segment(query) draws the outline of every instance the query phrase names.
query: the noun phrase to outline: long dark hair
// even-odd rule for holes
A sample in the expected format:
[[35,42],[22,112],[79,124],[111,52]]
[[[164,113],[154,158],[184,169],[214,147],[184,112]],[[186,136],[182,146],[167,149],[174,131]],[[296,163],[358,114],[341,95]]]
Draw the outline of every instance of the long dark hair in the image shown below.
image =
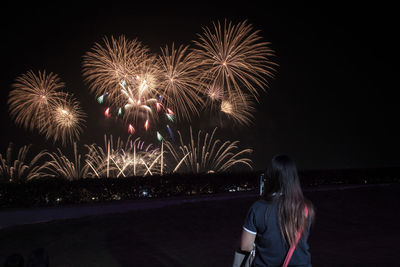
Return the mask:
[[296,233],[301,226],[305,230],[307,226],[307,221],[305,217],[305,206],[307,206],[309,215],[313,221],[314,217],[314,210],[311,202],[304,197],[300,183],[297,168],[294,160],[289,155],[277,155],[272,158],[271,162],[266,171],[265,176],[264,189],[263,198],[268,201],[278,201],[278,221],[281,232],[289,246],[295,242]]

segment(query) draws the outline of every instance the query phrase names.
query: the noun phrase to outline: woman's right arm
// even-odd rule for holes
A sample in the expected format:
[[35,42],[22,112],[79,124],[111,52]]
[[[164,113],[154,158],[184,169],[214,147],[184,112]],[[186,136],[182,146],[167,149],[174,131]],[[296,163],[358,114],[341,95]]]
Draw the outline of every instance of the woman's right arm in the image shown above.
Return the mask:
[[240,247],[242,251],[245,251],[250,252],[253,248],[253,247],[255,240],[256,234],[251,233],[243,229],[242,231],[241,240],[241,247]]

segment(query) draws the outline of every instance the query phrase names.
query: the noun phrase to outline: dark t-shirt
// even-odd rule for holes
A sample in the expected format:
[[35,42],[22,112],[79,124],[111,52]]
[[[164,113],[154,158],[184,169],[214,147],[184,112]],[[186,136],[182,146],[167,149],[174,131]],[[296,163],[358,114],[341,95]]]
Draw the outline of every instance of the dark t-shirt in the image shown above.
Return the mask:
[[[253,263],[253,266],[282,266],[289,248],[286,244],[284,238],[281,233],[278,223],[277,214],[277,210],[278,206],[276,201],[271,203],[264,200],[257,200],[250,208],[244,222],[243,229],[252,234],[257,234],[255,242],[256,244],[256,256]],[[307,241],[311,222],[309,216],[307,230],[304,237],[300,239],[289,263],[289,266],[302,266],[311,267],[311,258]],[[267,209],[269,206],[267,215],[265,216]],[[265,225],[265,217],[267,222]]]

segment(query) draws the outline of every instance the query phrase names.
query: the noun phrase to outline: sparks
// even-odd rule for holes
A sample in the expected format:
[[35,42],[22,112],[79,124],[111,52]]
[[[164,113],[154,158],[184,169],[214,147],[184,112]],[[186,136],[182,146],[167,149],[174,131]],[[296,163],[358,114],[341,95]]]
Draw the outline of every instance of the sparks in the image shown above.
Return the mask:
[[166,114],[167,118],[172,122],[174,122],[175,117],[174,116],[174,115],[167,113]]
[[133,126],[131,125],[133,124],[129,124],[128,128],[128,132],[132,135],[134,134],[135,130]]
[[160,140],[160,143],[163,139],[162,135],[157,131],[157,138],[159,142]]
[[160,112],[162,108],[162,104],[158,102],[157,101],[156,106],[157,112]]
[[172,115],[175,115],[173,111],[171,109],[167,108],[167,112]]
[[101,95],[101,96],[97,98],[97,102],[100,104],[102,104],[104,101],[104,95]]
[[108,119],[111,115],[110,112],[110,108],[109,107],[105,110],[104,114]]
[[174,136],[172,130],[168,124],[167,127],[167,128],[172,140],[173,140],[174,143],[175,141]]

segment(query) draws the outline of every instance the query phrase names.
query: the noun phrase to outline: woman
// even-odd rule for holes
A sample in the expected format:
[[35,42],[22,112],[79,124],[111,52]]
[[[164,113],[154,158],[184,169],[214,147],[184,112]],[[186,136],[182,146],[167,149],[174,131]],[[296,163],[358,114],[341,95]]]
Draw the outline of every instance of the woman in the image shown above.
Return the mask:
[[292,158],[286,155],[276,155],[272,160],[265,174],[264,188],[262,198],[254,203],[250,208],[246,217],[241,238],[241,249],[244,251],[251,251],[254,243],[256,247],[256,255],[252,266],[282,266],[291,245],[295,243],[297,231],[302,228],[302,234],[288,265],[299,266],[311,266],[311,258],[307,241],[311,223],[314,217],[314,210],[312,204],[303,195],[300,184],[296,165]]

